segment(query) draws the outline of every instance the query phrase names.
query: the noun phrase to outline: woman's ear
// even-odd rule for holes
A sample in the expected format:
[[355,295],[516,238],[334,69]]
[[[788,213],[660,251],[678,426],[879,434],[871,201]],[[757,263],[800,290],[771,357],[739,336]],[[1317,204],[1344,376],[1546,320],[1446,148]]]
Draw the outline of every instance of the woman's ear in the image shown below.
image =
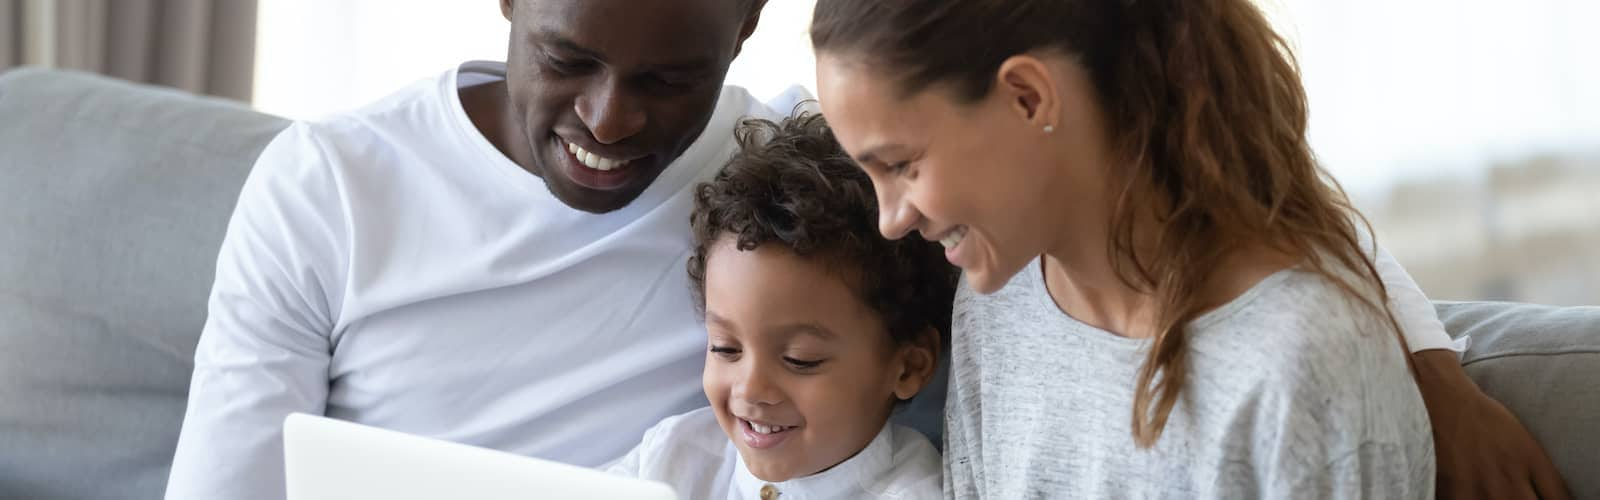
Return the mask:
[[513,7],[515,0],[500,0],[501,8],[503,16],[509,21],[513,20],[512,19]]
[[902,345],[898,356],[900,369],[894,384],[894,396],[901,400],[911,399],[928,383],[936,372],[940,355],[940,338],[937,329],[929,327],[920,332],[913,342]]
[[1032,54],[1021,54],[1009,58],[1002,63],[996,74],[996,90],[1009,102],[1009,106],[1016,116],[1032,127],[1042,130],[1058,126],[1060,117],[1061,97],[1056,84],[1056,76],[1045,61]]

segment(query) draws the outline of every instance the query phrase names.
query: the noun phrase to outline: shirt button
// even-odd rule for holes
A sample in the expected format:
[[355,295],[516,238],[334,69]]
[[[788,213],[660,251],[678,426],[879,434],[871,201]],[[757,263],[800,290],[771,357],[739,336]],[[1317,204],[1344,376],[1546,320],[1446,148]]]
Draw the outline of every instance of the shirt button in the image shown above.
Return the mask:
[[760,500],[777,500],[780,494],[780,493],[776,487],[770,484],[765,484],[760,490]]

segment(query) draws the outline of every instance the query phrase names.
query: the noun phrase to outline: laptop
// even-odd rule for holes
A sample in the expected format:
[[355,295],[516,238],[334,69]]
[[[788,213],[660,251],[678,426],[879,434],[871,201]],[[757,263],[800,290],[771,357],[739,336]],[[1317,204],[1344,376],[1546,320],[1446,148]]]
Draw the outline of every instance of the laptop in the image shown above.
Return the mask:
[[663,483],[614,475],[590,469],[305,414],[291,414],[284,423],[284,435],[287,500],[360,499],[411,500],[429,499],[532,500],[568,500],[598,498],[637,500],[677,500],[672,488]]

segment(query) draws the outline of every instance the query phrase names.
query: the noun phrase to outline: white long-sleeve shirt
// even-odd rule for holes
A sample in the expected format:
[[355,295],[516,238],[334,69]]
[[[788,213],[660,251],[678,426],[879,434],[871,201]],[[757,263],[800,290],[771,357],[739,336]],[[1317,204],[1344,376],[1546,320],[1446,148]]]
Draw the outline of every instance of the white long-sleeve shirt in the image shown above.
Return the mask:
[[706,405],[700,384],[705,334],[692,306],[684,266],[691,248],[688,220],[693,184],[709,177],[735,151],[732,128],[743,116],[777,117],[740,88],[726,88],[702,136],[632,204],[602,216],[571,209],[551,195],[542,181],[505,157],[473,127],[460,103],[457,88],[503,78],[503,66],[470,63],[349,114],[291,125],[268,145],[245,183],[219,256],[207,323],[199,341],[189,403],[166,494],[174,499],[284,498],[281,426],[289,412],[314,413],[436,438],[584,465],[598,465],[627,451],[645,430],[665,417]]
[[648,431],[636,448],[604,469],[610,473],[665,482],[673,487],[682,499],[765,500],[764,490],[785,500],[936,499],[942,496],[942,476],[940,455],[919,431],[891,423],[885,425],[866,447],[846,460],[820,473],[779,482],[765,482],[749,471],[737,449],[720,426],[711,408],[707,407],[666,419]]

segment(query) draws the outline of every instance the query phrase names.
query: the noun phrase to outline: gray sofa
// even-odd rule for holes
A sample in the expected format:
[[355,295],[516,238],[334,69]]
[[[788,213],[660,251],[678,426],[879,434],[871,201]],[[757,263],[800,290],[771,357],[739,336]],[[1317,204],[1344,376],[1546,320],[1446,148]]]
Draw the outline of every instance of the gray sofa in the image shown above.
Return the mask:
[[[193,350],[202,325],[215,256],[239,188],[260,148],[287,123],[236,104],[70,72],[20,68],[0,75],[0,498],[158,498],[162,493],[183,413]],[[1553,454],[1576,495],[1600,499],[1600,308],[1563,308],[1501,303],[1439,303],[1437,308],[1453,335],[1472,334],[1475,343],[1464,359],[1469,373],[1479,384],[1517,413]]]

